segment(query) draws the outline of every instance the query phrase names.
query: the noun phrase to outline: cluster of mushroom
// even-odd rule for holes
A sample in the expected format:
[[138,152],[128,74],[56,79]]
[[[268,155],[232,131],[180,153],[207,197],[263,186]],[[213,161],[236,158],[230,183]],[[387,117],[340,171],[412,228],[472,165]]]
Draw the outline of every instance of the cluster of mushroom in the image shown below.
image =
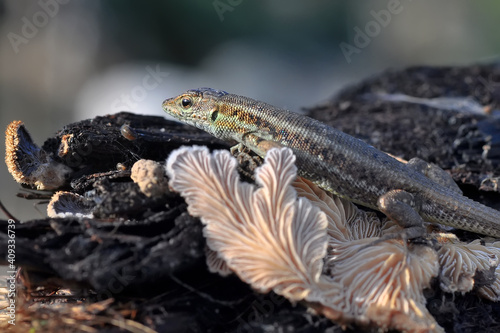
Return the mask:
[[[385,235],[399,232],[401,228],[389,220],[380,221],[375,214],[362,211],[350,202],[326,192],[307,180],[296,176],[295,156],[290,149],[275,149],[268,152],[264,163],[255,173],[256,185],[242,182],[237,172],[237,162],[228,151],[216,151],[211,154],[206,147],[193,146],[181,148],[173,152],[167,160],[166,167],[170,188],[183,196],[188,204],[188,213],[201,219],[207,241],[207,262],[209,269],[222,275],[235,274],[259,292],[266,293],[271,290],[294,303],[301,302],[313,310],[341,324],[355,323],[364,326],[374,326],[383,330],[396,329],[407,332],[443,332],[425,306],[426,300],[423,293],[436,278],[442,291],[466,293],[473,289],[484,298],[494,301],[500,301],[500,242],[483,243],[478,240],[468,243],[460,242],[453,234],[437,232],[434,226],[431,235],[440,245],[437,251],[428,246],[404,242],[399,239],[376,241]],[[131,177],[147,196],[157,196],[168,189],[161,164],[147,160],[138,160],[132,169]],[[70,192],[56,192],[48,207],[48,215],[54,217],[92,217],[93,203],[84,197]]]
[[302,302],[317,312],[343,324],[354,323],[410,332],[438,332],[443,331],[425,307],[426,301],[422,290],[431,287],[431,279],[438,278],[442,289],[447,292],[467,292],[474,288],[476,274],[492,276],[490,281],[477,289],[480,295],[495,302],[500,299],[500,271],[496,271],[500,256],[500,242],[485,245],[477,241],[466,244],[448,234],[433,234],[441,246],[438,252],[426,245],[405,243],[398,239],[375,242],[379,237],[397,231],[399,227],[390,221],[380,221],[376,215],[362,211],[349,202],[325,192],[309,181],[296,177],[295,157],[290,149],[274,149],[268,152],[264,164],[255,171],[256,185],[240,181],[236,170],[237,162],[227,151],[215,151],[211,155],[206,147],[193,146],[179,148],[168,157],[166,168],[171,189],[180,193],[188,204],[188,213],[201,218],[209,250],[207,262],[211,270],[224,275],[233,272],[259,292],[265,293],[272,290],[293,302]]

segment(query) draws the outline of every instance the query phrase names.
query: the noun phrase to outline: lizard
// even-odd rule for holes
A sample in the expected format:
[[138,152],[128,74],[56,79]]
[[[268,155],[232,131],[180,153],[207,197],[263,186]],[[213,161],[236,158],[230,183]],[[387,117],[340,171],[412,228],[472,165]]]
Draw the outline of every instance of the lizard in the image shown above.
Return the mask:
[[381,212],[404,228],[401,237],[410,240],[426,237],[424,221],[441,224],[493,237],[500,237],[500,211],[493,209],[464,196],[451,176],[436,165],[414,158],[405,163],[354,137],[312,118],[253,99],[210,88],[191,89],[178,96],[166,99],[162,104],[163,110],[177,120],[201,129],[220,139],[240,143],[263,158],[271,148],[288,147],[295,153],[299,176],[310,180],[325,190],[355,203]]

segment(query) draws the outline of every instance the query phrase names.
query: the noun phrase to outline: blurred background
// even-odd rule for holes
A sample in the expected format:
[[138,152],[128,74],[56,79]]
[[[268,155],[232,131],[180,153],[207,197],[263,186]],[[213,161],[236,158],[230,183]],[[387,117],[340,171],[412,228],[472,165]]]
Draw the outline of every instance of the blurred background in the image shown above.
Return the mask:
[[[500,42],[498,38],[500,2],[494,0],[473,2],[459,1],[420,2],[408,0],[391,0],[366,2],[277,0],[270,1],[230,0],[152,1],[113,0],[99,1],[41,0],[33,1],[0,0],[0,127],[4,129],[13,120],[23,120],[38,145],[67,123],[124,110],[162,116],[161,101],[189,89],[204,86],[221,89],[255,98],[296,111],[328,99],[340,89],[369,76],[389,68],[400,68],[412,65],[462,65],[497,61],[500,53]],[[14,197],[20,188],[8,173],[4,163],[0,163],[0,199],[16,217],[25,220],[45,216],[45,207],[35,208],[32,202]]]

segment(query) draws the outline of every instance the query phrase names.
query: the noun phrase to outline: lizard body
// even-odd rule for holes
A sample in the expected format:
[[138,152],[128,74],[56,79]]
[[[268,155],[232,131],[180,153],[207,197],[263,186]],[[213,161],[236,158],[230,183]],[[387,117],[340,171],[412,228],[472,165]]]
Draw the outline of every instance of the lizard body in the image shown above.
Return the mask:
[[[500,212],[463,196],[451,177],[442,170],[436,167],[429,169],[420,160],[410,161],[415,163],[403,163],[358,139],[311,118],[252,99],[208,88],[194,89],[163,102],[164,110],[178,120],[202,129],[223,140],[241,143],[263,157],[270,148],[277,147],[290,147],[295,154],[299,175],[312,181],[324,189],[362,205],[382,211],[401,225],[414,230],[408,234],[409,238],[419,237],[423,235],[423,220],[430,222],[439,223],[489,236],[500,237]],[[424,174],[426,170],[435,171],[429,175]]]

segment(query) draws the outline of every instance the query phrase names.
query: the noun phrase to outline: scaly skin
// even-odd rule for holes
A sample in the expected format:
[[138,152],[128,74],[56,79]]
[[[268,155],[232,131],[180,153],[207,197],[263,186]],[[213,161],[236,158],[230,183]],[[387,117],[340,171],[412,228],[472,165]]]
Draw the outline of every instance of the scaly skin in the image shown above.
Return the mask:
[[[361,141],[311,118],[252,99],[208,88],[194,89],[163,102],[163,109],[176,119],[204,130],[221,139],[241,143],[263,157],[270,148],[277,147],[290,147],[295,154],[299,175],[311,180],[324,189],[364,206],[380,210],[395,219],[414,219],[411,209],[415,209],[425,221],[438,223],[495,237],[500,237],[500,212],[463,196],[460,192],[449,186],[445,186],[427,177],[421,172],[399,161]],[[398,190],[410,195],[411,201],[403,201],[403,215],[392,214],[381,198],[385,198],[386,202],[392,200]],[[401,225],[410,226],[414,222],[398,221]]]

